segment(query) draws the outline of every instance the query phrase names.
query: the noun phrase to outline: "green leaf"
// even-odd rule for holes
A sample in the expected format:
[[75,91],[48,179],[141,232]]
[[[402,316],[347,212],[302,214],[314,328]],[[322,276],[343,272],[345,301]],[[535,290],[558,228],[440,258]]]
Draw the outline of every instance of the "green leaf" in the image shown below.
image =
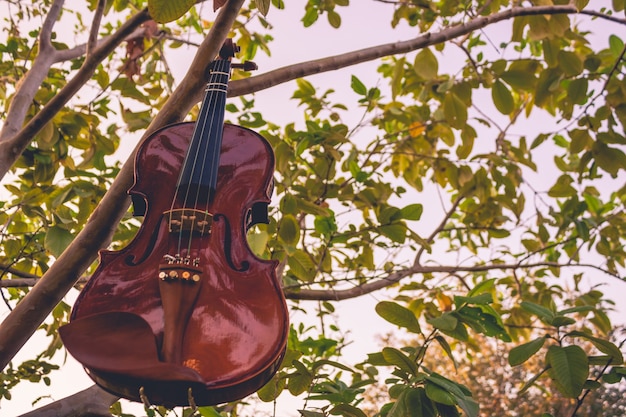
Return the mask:
[[458,368],[456,360],[453,355],[452,350],[446,339],[442,336],[440,335],[436,335],[435,339],[443,349],[448,357],[452,360],[455,370]]
[[466,413],[467,417],[477,417],[479,410],[479,404],[472,398],[470,393],[465,386],[462,385],[448,379],[434,372],[430,375],[426,376],[426,380],[432,382],[451,394],[456,398],[458,406]]
[[402,243],[406,240],[407,226],[401,223],[392,223],[394,224],[383,225],[378,228],[381,234],[387,237],[393,241],[398,243]]
[[519,89],[529,91],[533,89],[537,81],[533,73],[532,72],[519,69],[513,70],[513,69],[503,73],[501,76],[501,79],[515,89]]
[[501,81],[497,80],[492,87],[492,99],[497,110],[506,115],[510,114],[514,108],[514,100],[512,95],[509,89]]
[[414,69],[418,76],[426,80],[431,80],[436,78],[438,73],[438,62],[436,57],[429,48],[423,48],[416,56],[414,62]]
[[465,306],[458,311],[459,319],[471,326],[476,331],[484,334],[488,336],[495,336],[506,342],[512,341],[503,324],[500,316],[490,305],[478,305],[475,307]]
[[341,25],[341,16],[336,12],[332,10],[330,10],[327,15],[328,21],[331,26],[336,29],[340,27]]
[[545,342],[545,337],[540,337],[524,344],[515,347],[510,350],[508,358],[508,361],[511,366],[516,366],[521,364],[525,362],[530,358],[542,348]]
[[310,7],[312,8],[308,8],[302,20],[304,27],[309,27],[314,23],[316,22],[319,16],[318,11],[316,8]]
[[612,367],[610,371],[602,376],[602,380],[608,384],[615,384],[620,382],[624,378],[626,378],[626,368],[622,367]]
[[577,398],[581,393],[586,380],[589,374],[589,367],[587,355],[583,349],[579,346],[574,345],[563,347],[554,345],[549,347],[546,357],[546,361],[551,367],[550,372],[555,381],[560,392],[570,398]]
[[560,315],[555,315],[555,317],[549,322],[552,326],[557,327],[562,327],[574,324],[576,323],[576,320],[572,318]]
[[289,214],[283,216],[280,222],[278,234],[282,241],[289,245],[295,245],[298,241],[300,237],[300,227],[296,219],[293,215]]
[[71,232],[64,228],[57,226],[52,226],[47,230],[44,241],[44,247],[54,256],[58,258],[69,245],[72,241],[74,237]]
[[528,16],[527,20],[529,24],[529,36],[531,40],[535,41],[544,39],[552,35],[549,27],[549,23],[546,17],[542,15],[536,15],[534,16]]
[[353,373],[355,372],[354,370],[347,366],[343,364],[338,362],[325,359],[321,359],[321,360],[316,361],[312,364],[312,368],[315,370],[325,365],[331,366],[340,369]]
[[310,282],[314,279],[316,272],[316,267],[309,255],[305,252],[299,249],[297,249],[289,256],[287,264],[290,268],[290,272],[294,274],[297,278],[306,282]]
[[496,279],[497,278],[490,278],[492,279],[487,279],[482,281],[476,285],[468,292],[468,297],[473,297],[480,294],[490,291],[495,287]]
[[468,304],[476,304],[480,305],[489,304],[493,303],[493,296],[489,293],[484,293],[476,295],[467,297],[463,296],[454,295],[454,303],[457,308],[459,308],[463,305]]
[[567,336],[572,337],[577,337],[585,339],[591,342],[600,352],[604,353],[610,357],[612,365],[619,365],[623,364],[624,360],[621,350],[613,343],[608,340],[598,338],[583,332],[579,331],[573,331],[566,334]]
[[267,16],[271,4],[271,0],[255,0],[256,7],[263,16]]
[[437,329],[448,331],[454,331],[457,327],[458,323],[458,319],[450,312],[444,312],[441,316],[433,318],[428,320],[428,323]]
[[423,208],[422,204],[414,203],[416,204],[411,204],[406,206],[400,210],[400,217],[407,220],[415,220],[415,221],[420,219],[423,212]]
[[433,404],[426,394],[424,388],[420,387],[415,388],[408,388],[402,391],[397,400],[387,414],[387,417],[434,417],[437,415]]
[[626,169],[626,155],[620,148],[610,147],[600,141],[596,141],[592,149],[593,155],[598,166],[615,177],[620,169]]
[[257,391],[257,394],[262,402],[269,402],[273,401],[281,394],[284,389],[286,385],[286,379],[276,374],[272,379]]
[[175,1],[167,0],[148,0],[148,9],[151,17],[158,23],[167,23],[176,20],[182,16],[195,4],[195,0],[179,0]]
[[[116,78],[111,84],[111,89],[120,91],[123,96],[132,98],[144,104],[148,105],[152,104],[149,97],[144,93],[137,89],[137,85],[127,78]],[[122,110],[127,111],[133,113],[129,110],[125,110],[122,105]]]
[[367,88],[356,76],[352,75],[351,78],[351,87],[354,92],[359,95],[365,96],[367,93]]
[[300,394],[306,391],[310,386],[313,380],[314,375],[312,375],[309,371],[300,361],[294,360],[291,364],[296,368],[296,372],[289,375],[289,379],[287,385],[288,389],[291,394],[295,396]]
[[614,57],[618,58],[619,57],[620,57],[624,48],[624,41],[619,37],[612,33],[609,37],[609,48]]
[[537,316],[544,321],[549,322],[553,319],[555,314],[550,310],[540,305],[527,301],[523,301],[520,305],[523,309]]
[[385,361],[397,367],[403,371],[409,374],[413,375],[417,373],[417,367],[416,363],[405,354],[401,351],[397,349],[389,347],[385,347],[382,351]]
[[297,198],[296,203],[297,209],[309,214],[312,214],[318,216],[334,216],[333,212],[329,209],[314,203],[302,198]]
[[572,186],[573,180],[569,175],[564,174],[559,177],[555,183],[548,192],[548,196],[556,198],[563,197],[568,197],[576,195],[576,189]]
[[325,236],[331,236],[337,232],[338,228],[334,215],[329,215],[325,216],[316,216],[314,222],[315,230],[321,234]]
[[[199,407],[198,410],[199,414],[203,417],[220,417],[220,413],[212,406],[206,406],[202,407]],[[121,414],[121,409],[119,414],[120,416]]]
[[260,232],[250,233],[247,236],[247,241],[249,246],[253,253],[254,253],[258,256],[260,256],[264,253],[266,248],[269,241],[269,234],[264,231],[258,231]]
[[559,67],[566,75],[571,77],[579,75],[584,69],[583,61],[576,53],[569,51],[561,50],[558,54],[558,63]]
[[571,131],[570,130],[569,135],[571,139],[569,151],[576,154],[586,149],[593,143],[593,139],[589,133],[587,129],[575,129]]
[[578,11],[579,11],[583,10],[586,7],[590,0],[574,0],[574,3]]
[[452,94],[446,94],[443,101],[443,109],[446,120],[452,127],[458,129],[462,129],[466,124],[468,115],[467,111],[467,107],[463,101],[455,94],[451,93]]
[[535,104],[539,107],[543,107],[550,102],[550,98],[558,91],[562,75],[560,72],[553,68],[549,68],[542,71],[539,77],[535,90]]
[[573,103],[581,105],[585,104],[587,100],[588,80],[585,78],[581,78],[579,79],[574,79],[568,84],[567,89],[568,96]]
[[358,408],[345,403],[341,403],[336,405],[330,410],[330,414],[335,415],[339,415],[347,417],[368,417],[363,411]]
[[388,301],[382,301],[376,305],[375,309],[378,314],[387,321],[400,327],[405,328],[414,333],[421,334],[421,329],[418,321],[414,313],[409,309],[394,302]]
[[425,391],[427,396],[434,402],[446,405],[456,405],[457,403],[456,397],[449,392],[438,385],[429,381],[427,381],[425,385]]

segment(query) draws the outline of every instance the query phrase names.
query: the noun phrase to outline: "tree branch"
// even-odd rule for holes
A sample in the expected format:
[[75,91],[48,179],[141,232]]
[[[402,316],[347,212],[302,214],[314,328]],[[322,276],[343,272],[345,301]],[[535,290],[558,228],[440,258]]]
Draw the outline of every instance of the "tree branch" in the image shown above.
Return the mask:
[[[129,206],[127,191],[133,183],[135,150],[122,168],[118,176],[93,213],[85,226],[64,252],[43,276],[40,280],[0,325],[0,368],[4,368],[68,291],[96,257],[98,251],[108,245],[119,222]],[[203,90],[206,69],[218,52],[230,30],[245,0],[230,0],[221,9],[208,35],[199,48],[187,74],[153,120],[145,133],[144,138],[159,128],[181,120],[197,102]],[[98,48],[91,57],[95,60],[102,53],[104,48]],[[138,15],[143,19],[147,18],[147,12],[143,12]]]
[[287,66],[262,74],[244,79],[232,81],[229,87],[229,97],[235,97],[260,91],[299,78],[320,73],[336,70],[383,57],[415,51],[459,37],[481,28],[506,20],[521,16],[581,13],[626,25],[626,19],[621,19],[598,12],[584,10],[579,12],[575,6],[570,5],[554,6],[516,7],[488,16],[479,16],[465,23],[450,27],[434,33],[427,33],[410,40],[380,45],[342,54]]
[[52,33],[53,28],[61,13],[64,2],[64,0],[55,0],[52,4],[45,19],[40,32],[39,37],[39,55],[43,55],[55,52],[51,41]]
[[97,41],[98,34],[102,18],[104,11],[106,0],[98,0],[97,6],[93,16],[92,25],[90,29],[88,40],[87,42],[85,54],[88,59],[91,54],[91,51],[95,48]]
[[111,36],[101,43],[85,61],[80,69],[70,81],[26,124],[22,127],[23,122],[37,90],[47,75],[48,71],[55,60],[55,53],[39,53],[31,69],[25,76],[20,86],[19,91],[12,100],[5,123],[0,133],[0,179],[4,177],[13,164],[31,142],[33,138],[76,93],[91,77],[100,63],[131,33],[142,23],[150,18],[147,10],[143,10],[124,23],[115,35]]
[[289,288],[285,288],[285,295],[287,299],[302,300],[331,301],[339,301],[354,298],[386,288],[397,283],[404,278],[418,274],[423,274],[469,272],[481,272],[497,270],[512,270],[547,267],[559,268],[568,267],[580,267],[597,269],[623,282],[621,278],[602,269],[595,265],[589,264],[564,264],[553,262],[535,262],[537,263],[522,264],[518,263],[510,264],[492,264],[469,266],[426,266],[418,265],[391,273],[385,277],[370,281],[352,288],[337,290],[333,289],[323,290],[304,290]]
[[[0,277],[4,276],[7,272],[13,275],[22,278],[33,279],[37,279],[41,278],[37,275],[24,272],[17,269],[10,265],[4,264],[0,264]],[[12,281],[10,280],[0,280],[0,286],[5,281]]]
[[[464,196],[458,196],[439,224],[433,231],[430,235],[426,240],[429,244],[433,243],[436,236],[444,230],[446,224],[455,212],[456,209],[464,198]],[[421,257],[424,252],[426,248],[423,246],[421,246],[416,255],[414,261],[413,268],[420,268],[420,263]]]
[[110,406],[118,400],[118,397],[103,390],[96,385],[94,385],[86,389],[77,393],[22,415],[21,417],[49,417],[68,416],[111,417],[109,410]]
[[[18,84],[19,88],[10,102],[6,119],[0,131],[0,179],[4,176],[24,149],[16,148],[9,143],[3,143],[18,133],[22,126],[28,110],[36,93],[40,87],[54,61],[55,50],[51,43],[51,33],[54,25],[62,9],[63,0],[57,0],[52,5],[42,27],[39,37],[39,53],[34,59],[31,67]],[[33,139],[29,136],[28,143]]]

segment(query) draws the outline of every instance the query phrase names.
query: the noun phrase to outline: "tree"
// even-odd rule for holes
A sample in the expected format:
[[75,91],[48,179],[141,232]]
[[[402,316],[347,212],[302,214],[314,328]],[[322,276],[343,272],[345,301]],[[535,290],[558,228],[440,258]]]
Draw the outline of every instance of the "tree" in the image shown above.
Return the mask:
[[[621,282],[624,272],[626,224],[624,212],[626,93],[623,41],[615,33],[625,25],[623,0],[609,2],[565,1],[385,2],[394,28],[405,24],[420,33],[414,38],[284,67],[256,75],[238,74],[230,84],[228,114],[232,121],[259,131],[272,144],[276,157],[275,205],[268,225],[256,225],[248,240],[257,255],[278,260],[284,291],[294,311],[315,308],[320,325],[292,324],[286,360],[274,379],[257,393],[261,401],[272,401],[280,395],[306,395],[303,416],[366,415],[360,408],[364,389],[382,378],[388,395],[377,411],[382,415],[478,415],[479,403],[454,374],[439,374],[424,364],[440,350],[453,359],[453,346],[480,351],[479,338],[502,341],[510,367],[528,366],[533,377],[525,383],[551,389],[583,406],[600,386],[620,383],[625,374],[621,341],[611,339],[610,301],[595,284],[605,278]],[[126,191],[132,183],[132,156],[122,165],[110,160],[126,132],[140,132],[143,138],[160,127],[196,114],[207,66],[229,33],[235,37],[245,60],[271,50],[273,9],[297,7],[280,1],[213,0],[218,16],[207,14],[203,3],[171,11],[166,2],[106,1],[89,1],[85,11],[73,11],[58,0],[36,5],[7,1],[2,46],[3,81],[0,91],[4,106],[0,145],[0,174],[9,195],[2,204],[0,264],[5,301],[14,309],[0,326],[0,357],[5,370],[1,394],[8,400],[12,388],[22,380],[54,382],[50,357],[62,347],[55,330],[66,321],[69,309],[62,296],[89,278],[99,248],[121,248],[137,231],[137,221],[129,215]],[[391,345],[354,362],[342,356],[345,330],[328,323],[337,302],[380,291],[390,299],[376,304],[377,314],[419,341],[408,346]],[[337,100],[332,90],[321,91],[307,76],[350,67],[362,62],[376,62],[381,82],[374,86],[353,74],[349,85],[356,99]],[[279,123],[268,119],[252,94],[296,79],[294,96],[303,118]],[[341,31],[342,18],[354,8],[345,0],[307,1],[302,22],[305,27],[326,24]],[[78,411],[103,415],[114,398],[95,387],[59,404],[69,415]],[[43,328],[50,336],[50,346],[32,361],[6,366],[48,316]],[[167,59],[182,43],[198,47],[186,75],[176,83]],[[237,413],[243,402],[199,410],[205,415]],[[507,26],[509,36],[498,43],[489,31],[498,24]],[[453,51],[461,51],[464,58],[443,69]],[[363,114],[359,122],[347,125],[348,112]],[[61,26],[76,30],[64,39]]]

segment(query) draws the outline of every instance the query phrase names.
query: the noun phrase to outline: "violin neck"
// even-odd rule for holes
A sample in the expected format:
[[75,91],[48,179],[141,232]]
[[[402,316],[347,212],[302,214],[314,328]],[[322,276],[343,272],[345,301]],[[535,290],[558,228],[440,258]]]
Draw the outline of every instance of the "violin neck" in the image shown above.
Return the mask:
[[216,188],[219,159],[222,141],[225,108],[231,64],[230,60],[220,59],[213,62],[201,107],[189,148],[183,165],[177,187],[179,196],[187,199],[186,195],[193,201],[208,201]]

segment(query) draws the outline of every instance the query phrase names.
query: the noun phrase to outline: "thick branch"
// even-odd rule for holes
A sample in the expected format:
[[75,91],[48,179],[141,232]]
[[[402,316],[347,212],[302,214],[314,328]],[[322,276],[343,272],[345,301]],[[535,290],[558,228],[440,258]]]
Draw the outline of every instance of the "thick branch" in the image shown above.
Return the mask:
[[94,385],[86,389],[75,394],[57,401],[28,413],[22,415],[21,417],[57,417],[62,416],[69,417],[73,416],[110,417],[111,415],[109,411],[110,406],[118,400],[117,396],[106,392],[97,386]]
[[[129,204],[127,192],[133,181],[133,168],[134,156],[131,155],[122,168],[116,179],[82,230],[66,250],[44,275],[41,279],[0,325],[0,368],[4,368],[91,263],[95,260],[98,250],[106,247],[111,240],[117,225],[128,208]],[[145,136],[159,128],[182,119],[197,102],[201,93],[206,69],[219,50],[230,30],[245,0],[230,0],[220,11],[209,34],[199,48],[188,73],[149,126]],[[101,52],[95,50],[93,58]]]
[[[517,7],[487,16],[479,16],[465,23],[446,28],[436,33],[426,33],[414,39],[375,46],[343,54],[287,66],[256,76],[231,82],[229,88],[229,96],[233,97],[256,92],[299,78],[316,74],[335,70],[393,55],[407,53],[450,40],[467,34],[492,24],[517,17],[530,15],[571,14],[579,13],[574,5],[554,6]],[[583,13],[602,18],[609,19],[610,16],[595,12],[583,11]],[[610,19],[622,24],[626,24],[626,19]]]

